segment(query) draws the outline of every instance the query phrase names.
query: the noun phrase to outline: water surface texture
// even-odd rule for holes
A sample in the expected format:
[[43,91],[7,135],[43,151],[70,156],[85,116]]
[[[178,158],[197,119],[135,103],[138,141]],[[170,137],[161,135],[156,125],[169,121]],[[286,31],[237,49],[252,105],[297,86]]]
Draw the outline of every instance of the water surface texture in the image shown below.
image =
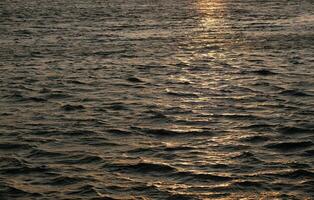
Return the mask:
[[42,200],[159,199],[177,200],[196,199],[312,199],[314,195],[314,28],[314,2],[310,0],[78,0],[27,0],[1,0],[0,8],[0,200]]

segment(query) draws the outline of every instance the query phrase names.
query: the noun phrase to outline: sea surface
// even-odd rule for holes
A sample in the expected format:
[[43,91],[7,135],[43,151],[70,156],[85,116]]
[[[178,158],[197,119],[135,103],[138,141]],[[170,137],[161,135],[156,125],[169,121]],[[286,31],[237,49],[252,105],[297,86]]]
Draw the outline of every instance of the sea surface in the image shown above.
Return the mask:
[[310,200],[314,198],[314,0],[61,0],[1,0],[0,5],[0,200],[104,200],[108,199],[177,200],[211,199],[230,200],[237,199],[250,200],[265,199]]

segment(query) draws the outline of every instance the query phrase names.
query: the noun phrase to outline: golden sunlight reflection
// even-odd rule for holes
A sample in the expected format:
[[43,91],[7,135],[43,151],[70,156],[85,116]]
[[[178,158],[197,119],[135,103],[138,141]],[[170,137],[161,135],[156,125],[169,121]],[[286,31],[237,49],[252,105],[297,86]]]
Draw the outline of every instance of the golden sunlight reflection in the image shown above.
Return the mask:
[[38,0],[19,1],[0,3],[3,9],[0,20],[5,26],[1,27],[1,32],[0,81],[0,199],[121,199],[210,199],[233,200],[307,199],[313,190],[313,111],[314,81],[313,61],[314,4],[307,0],[294,1],[282,0],[112,0],[99,0],[53,1],[38,4]]
[[195,9],[199,14],[199,18],[198,29],[192,35],[187,38],[189,39],[188,46],[185,44],[181,45],[184,51],[188,50],[192,53],[188,56],[183,56],[178,58],[187,65],[191,65],[195,60],[206,62],[210,62],[214,60],[223,60],[227,57],[225,56],[224,49],[233,44],[236,43],[236,40],[232,38],[228,38],[232,31],[224,14],[228,11],[225,2],[220,0],[208,1],[210,0],[197,0],[195,3]]

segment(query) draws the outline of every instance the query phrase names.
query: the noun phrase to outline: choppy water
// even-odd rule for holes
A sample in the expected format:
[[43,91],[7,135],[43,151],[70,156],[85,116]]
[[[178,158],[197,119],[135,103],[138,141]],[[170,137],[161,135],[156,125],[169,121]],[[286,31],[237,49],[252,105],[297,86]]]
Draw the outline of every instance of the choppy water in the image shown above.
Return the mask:
[[8,200],[15,199],[176,199],[312,199],[314,195],[314,123],[314,2],[310,0],[78,0],[65,1],[61,0],[46,1],[42,0],[5,0],[0,3],[0,199]]

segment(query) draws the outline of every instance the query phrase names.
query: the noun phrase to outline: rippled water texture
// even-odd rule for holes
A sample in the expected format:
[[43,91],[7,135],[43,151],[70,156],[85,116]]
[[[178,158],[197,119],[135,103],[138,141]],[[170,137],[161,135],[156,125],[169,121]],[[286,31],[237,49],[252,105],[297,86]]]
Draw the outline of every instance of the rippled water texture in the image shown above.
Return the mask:
[[314,2],[310,0],[80,0],[60,0],[1,0],[0,8],[0,200],[20,200],[43,199],[47,200],[112,199],[167,199],[175,200],[198,199],[312,199],[314,195],[314,41]]

